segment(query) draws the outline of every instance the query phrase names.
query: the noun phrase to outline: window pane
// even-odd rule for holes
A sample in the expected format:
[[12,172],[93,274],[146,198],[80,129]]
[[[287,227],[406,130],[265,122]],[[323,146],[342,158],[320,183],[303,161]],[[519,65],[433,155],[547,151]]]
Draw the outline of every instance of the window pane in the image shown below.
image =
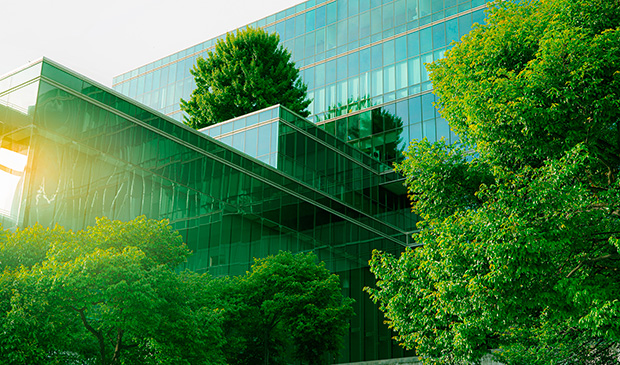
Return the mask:
[[305,47],[304,58],[307,58],[315,55],[315,32],[309,32],[305,37]]
[[326,83],[330,83],[335,81],[336,79],[336,61],[334,60],[330,60],[332,61],[328,61],[325,65],[326,79]]
[[421,102],[422,106],[422,116],[424,121],[435,117],[435,106],[434,108],[433,103],[435,100],[433,93],[429,93],[422,96]]
[[433,31],[433,47],[434,49],[443,47],[446,45],[445,34],[445,23],[441,23],[432,27]]
[[395,67],[396,66],[393,65],[386,67],[384,69],[384,93],[386,93],[391,92],[395,90]]
[[431,3],[430,5],[431,0],[419,0],[420,13],[420,17],[424,17],[430,15],[431,13]]
[[305,14],[300,14],[295,17],[295,37],[297,37],[305,33]]
[[383,45],[380,44],[376,45],[371,48],[372,60],[372,68],[375,69],[383,66],[383,61],[382,46]]
[[391,40],[386,42],[383,45],[383,65],[388,65],[394,63],[394,42],[395,41]]
[[423,55],[421,59],[422,64],[422,68],[421,81],[424,82],[429,80],[428,75],[428,71],[425,64],[429,64],[433,62],[433,55],[434,54],[430,53],[429,54]]
[[338,46],[346,45],[347,43],[347,24],[348,24],[347,20],[344,20],[337,23],[337,29],[338,35],[337,33],[338,42]]
[[383,30],[382,23],[381,11],[381,7],[374,9],[371,12],[371,33],[374,34],[381,32]]
[[396,89],[400,89],[408,86],[408,75],[407,68],[408,66],[406,61],[404,61],[396,65]]
[[395,62],[398,62],[403,60],[407,58],[407,43],[406,45],[407,38],[403,36],[403,37],[396,38],[394,42],[395,46]]
[[359,52],[360,64],[360,73],[368,72],[371,68],[370,62],[371,60],[370,53],[370,48],[365,48],[367,49],[364,49]]
[[305,15],[305,23],[306,23],[305,27],[306,32],[309,32],[314,30],[315,28],[315,10],[310,10],[312,11],[308,11]]
[[344,56],[337,59],[337,80],[341,80],[347,77],[347,56]]
[[458,31],[458,20],[456,19],[452,19],[446,22],[446,43],[449,44],[453,41],[457,41],[459,40]]
[[393,4],[388,4],[383,6],[383,30],[387,30],[393,28],[394,26],[394,8]]
[[468,14],[461,16],[458,18],[459,22],[459,38],[463,37],[466,34],[471,30],[472,23],[471,14]]
[[339,83],[338,84],[337,93],[338,91],[338,104],[342,105],[343,106],[348,104],[347,80],[346,82],[346,80]]
[[378,96],[382,94],[383,92],[383,69],[379,69],[372,72],[372,96]]
[[338,29],[336,24],[333,24],[327,27],[327,31],[326,50],[329,50],[337,47],[338,35]]
[[420,53],[424,53],[428,52],[432,50],[432,28],[429,27],[424,29],[420,31]]
[[258,139],[260,142],[258,145],[258,151],[257,156],[261,156],[270,152],[270,148],[271,140],[270,142],[271,134],[271,124],[267,124],[262,126],[258,128]]
[[360,32],[360,38],[364,38],[370,36],[371,31],[370,16],[370,12],[366,12],[366,13],[361,14],[359,18]]
[[394,4],[395,26],[403,25],[406,21],[406,4],[405,0],[396,0]]
[[360,53],[356,52],[347,56],[348,68],[348,75],[349,77],[353,76],[357,76],[359,72],[359,54]]
[[408,60],[408,66],[409,70],[408,71],[409,83],[410,85],[419,84],[421,81],[420,64],[420,59],[421,58],[418,57]]
[[409,113],[410,123],[417,123],[421,121],[421,99],[418,95],[417,97],[412,98],[408,100],[409,108]]
[[285,35],[284,39],[286,40],[294,38],[295,32],[295,20],[294,18],[290,18],[285,21],[285,26],[286,30],[285,31]]
[[333,23],[337,21],[337,11],[336,2],[333,2],[329,4],[328,3],[326,12],[327,18],[327,23],[328,25]]
[[325,65],[323,62],[322,64],[318,64],[315,68],[315,86],[317,87],[321,87],[325,85],[325,76],[326,78],[325,71]]
[[409,21],[418,19],[418,0],[407,0],[407,21]]
[[321,53],[325,51],[325,29],[321,29],[317,31],[316,32],[316,54]]
[[322,6],[316,9],[316,29],[323,28],[326,24],[326,6]]
[[358,24],[358,18],[359,17],[355,16],[348,20],[348,42],[353,42],[357,40],[358,38],[359,31]]
[[408,57],[411,57],[419,55],[420,51],[419,42],[419,36],[418,32],[413,32],[415,33],[412,33],[407,36],[408,46]]

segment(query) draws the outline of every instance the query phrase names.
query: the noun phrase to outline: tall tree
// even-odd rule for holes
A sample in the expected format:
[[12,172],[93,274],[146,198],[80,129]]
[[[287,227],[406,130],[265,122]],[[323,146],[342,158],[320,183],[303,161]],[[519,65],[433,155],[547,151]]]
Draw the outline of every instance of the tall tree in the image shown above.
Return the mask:
[[310,114],[306,109],[311,102],[306,97],[307,86],[300,80],[299,73],[291,59],[291,54],[279,44],[279,35],[269,34],[263,30],[248,27],[244,30],[239,30],[236,34],[228,33],[225,40],[218,40],[214,51],[209,51],[206,59],[198,58],[197,63],[191,71],[196,83],[196,88],[188,101],[181,100],[181,109],[186,112],[185,123],[194,128],[198,129],[230,119],[277,104],[281,104],[305,118]]
[[288,252],[281,252],[277,255],[257,260],[246,275],[230,279],[224,279],[222,289],[227,301],[224,326],[228,343],[225,348],[228,364],[271,364],[288,363],[292,357],[303,363],[314,364],[326,362],[328,355],[335,356],[342,345],[342,341],[348,327],[348,321],[353,314],[352,299],[342,297],[338,276],[329,272],[322,263],[317,264],[315,255],[311,253],[294,255]]
[[617,363],[620,343],[620,179],[620,0],[536,0],[532,1],[499,1],[490,5],[487,23],[476,28],[429,68],[442,113],[464,143],[459,147],[424,141],[412,143],[399,170],[405,174],[414,210],[424,218],[415,240],[423,247],[407,250],[398,258],[375,251],[370,267],[378,279],[377,287],[368,289],[373,299],[378,302],[402,345],[414,349],[429,362],[475,362],[490,351],[501,362],[518,364],[565,363]]

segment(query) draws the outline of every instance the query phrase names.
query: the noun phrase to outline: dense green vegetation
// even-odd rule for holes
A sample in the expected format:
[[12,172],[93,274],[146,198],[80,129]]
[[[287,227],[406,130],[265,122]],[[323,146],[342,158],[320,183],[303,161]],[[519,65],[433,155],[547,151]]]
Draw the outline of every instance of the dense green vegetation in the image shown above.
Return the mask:
[[375,251],[370,267],[378,279],[377,287],[367,289],[379,304],[403,346],[415,350],[428,362],[476,362],[488,352],[506,364],[593,363],[617,363],[620,340],[620,183],[618,174],[620,166],[620,0],[540,0],[536,1],[499,1],[490,5],[487,24],[478,26],[429,68],[441,112],[463,142],[457,146],[421,141],[412,143],[403,162],[396,168],[405,175],[414,211],[424,218],[414,239],[424,247],[407,250],[398,258]]
[[198,58],[197,63],[191,71],[196,83],[196,87],[188,101],[181,100],[181,109],[186,112],[185,123],[194,128],[198,129],[277,104],[281,104],[301,116],[306,117],[310,114],[306,109],[311,102],[306,97],[307,86],[300,80],[299,73],[291,59],[291,54],[279,44],[279,36],[275,34],[268,34],[265,30],[249,28],[238,30],[236,34],[228,33],[225,40],[218,40],[214,50],[209,52],[207,58]]
[[315,254],[293,254],[281,251],[280,254],[262,259],[257,259],[251,270],[244,275],[224,281],[223,289],[227,310],[224,323],[225,333],[228,342],[225,346],[226,359],[228,364],[269,364],[290,363],[292,358],[306,364],[316,364],[325,363],[329,358],[337,355],[348,327],[349,320],[353,314],[352,299],[342,297],[338,277],[328,271],[322,263],[317,266]]
[[342,297],[337,276],[329,273],[313,254],[282,253],[257,261],[250,272],[239,278],[212,278],[206,274],[175,270],[191,254],[178,234],[164,221],[154,221],[140,217],[128,223],[99,218],[96,225],[75,233],[58,226],[52,229],[36,226],[12,232],[0,229],[0,364],[202,364],[221,363],[254,364],[264,358],[265,363],[280,363],[295,357],[305,363],[321,362],[338,349],[352,313],[350,300]]

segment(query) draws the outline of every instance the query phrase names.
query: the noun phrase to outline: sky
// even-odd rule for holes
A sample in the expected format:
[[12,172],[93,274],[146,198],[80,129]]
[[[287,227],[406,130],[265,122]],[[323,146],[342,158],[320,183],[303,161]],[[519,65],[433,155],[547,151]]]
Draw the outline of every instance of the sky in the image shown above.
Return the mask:
[[82,0],[4,0],[0,17],[0,46],[0,76],[44,56],[107,86],[111,86],[113,77],[262,18],[303,2],[303,0],[166,0],[110,0],[104,1]]

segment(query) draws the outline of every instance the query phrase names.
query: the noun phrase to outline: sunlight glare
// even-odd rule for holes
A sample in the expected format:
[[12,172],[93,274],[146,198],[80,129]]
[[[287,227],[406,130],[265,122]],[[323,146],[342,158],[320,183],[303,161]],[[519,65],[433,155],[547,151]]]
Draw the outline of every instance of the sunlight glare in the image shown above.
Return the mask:
[[27,155],[24,155],[4,148],[0,148],[0,165],[4,166],[12,170],[16,171],[23,172],[27,161]]

